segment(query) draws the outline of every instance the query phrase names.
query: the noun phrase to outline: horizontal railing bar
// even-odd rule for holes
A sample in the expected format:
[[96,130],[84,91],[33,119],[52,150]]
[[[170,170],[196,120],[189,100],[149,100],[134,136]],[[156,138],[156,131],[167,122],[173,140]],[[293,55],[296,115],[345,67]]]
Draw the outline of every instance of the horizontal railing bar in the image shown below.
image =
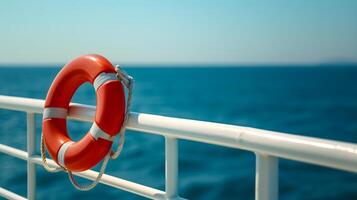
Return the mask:
[[[239,126],[230,125],[169,117],[148,114],[132,113],[129,118],[128,129],[149,133],[201,142],[252,151],[283,158],[325,166],[349,171],[353,172],[357,172],[357,145],[350,143],[289,134]],[[42,100],[17,97],[0,96],[0,108],[30,112],[42,113],[44,101]],[[69,108],[69,117],[75,119],[85,121],[91,121],[94,117],[95,111],[95,107],[86,105],[76,104],[71,104]]]
[[43,112],[44,100],[28,98],[18,97],[8,96],[0,95],[0,107],[6,109],[20,111],[35,113],[41,113]]
[[17,194],[5,189],[1,187],[0,188],[0,197],[4,197],[5,199],[14,200],[27,200],[27,199]]
[[[115,177],[110,175],[104,174],[102,177],[100,182],[104,184],[109,186],[127,191],[144,197],[152,199],[165,199],[165,192],[149,187],[129,181]],[[37,164],[42,165],[42,159],[38,156],[33,156],[29,159],[27,152],[11,147],[6,145],[0,144],[0,152],[16,157],[23,160],[27,160],[28,162],[32,162]],[[86,171],[77,173],[73,173],[76,175],[90,180],[94,180],[97,176],[98,172],[91,170]],[[46,159],[50,167],[54,167],[58,166],[52,159]]]
[[15,148],[2,144],[0,144],[0,152],[11,156],[20,159],[25,160],[29,160],[27,159],[28,157],[28,153],[25,151]]

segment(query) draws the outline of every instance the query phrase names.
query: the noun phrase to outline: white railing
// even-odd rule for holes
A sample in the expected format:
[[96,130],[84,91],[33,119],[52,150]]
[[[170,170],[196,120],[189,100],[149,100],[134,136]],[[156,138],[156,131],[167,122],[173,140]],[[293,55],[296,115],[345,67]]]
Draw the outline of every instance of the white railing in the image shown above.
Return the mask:
[[[154,199],[181,199],[178,194],[178,150],[177,139],[182,139],[247,150],[255,152],[256,156],[256,186],[255,195],[257,200],[271,200],[278,199],[278,157],[314,164],[348,171],[357,173],[357,145],[355,144],[275,132],[252,128],[207,122],[167,117],[155,115],[135,113],[131,113],[129,118],[128,129],[165,136],[165,171],[165,185],[166,183],[165,191],[162,191],[105,174],[102,178],[101,183],[149,198]],[[0,144],[0,152],[28,161],[28,184],[27,199],[35,199],[36,177],[35,164],[41,164],[41,158],[35,154],[36,143],[35,142],[35,114],[41,114],[43,111],[44,100],[5,96],[0,96],[0,108],[12,110],[22,111],[27,113],[27,152],[6,145]],[[95,107],[72,103],[69,109],[69,117],[76,120],[85,121],[92,121],[95,113]],[[0,188],[0,196],[10,199],[26,199],[1,187]],[[97,172],[90,170],[79,173],[75,175],[92,180],[97,176]],[[55,162],[51,160],[48,164],[55,166]]]

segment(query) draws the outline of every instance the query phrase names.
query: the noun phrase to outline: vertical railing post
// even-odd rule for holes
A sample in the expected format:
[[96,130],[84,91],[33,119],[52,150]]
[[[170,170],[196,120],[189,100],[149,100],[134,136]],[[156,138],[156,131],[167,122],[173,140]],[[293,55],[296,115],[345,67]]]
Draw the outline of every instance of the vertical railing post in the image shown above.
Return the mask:
[[35,140],[36,142],[36,136],[35,131],[36,133],[35,126],[35,114],[33,113],[27,113],[27,150],[28,154],[27,169],[27,197],[29,200],[33,200],[35,199],[36,181],[36,164],[32,162],[30,158],[35,154],[35,149],[36,145]]
[[258,200],[277,200],[278,198],[278,169],[279,171],[278,162],[278,158],[273,156],[256,153],[256,178],[255,195],[255,199]]
[[177,139],[175,138],[169,137],[165,137],[165,184],[166,198],[169,199],[173,199],[178,197],[178,148]]

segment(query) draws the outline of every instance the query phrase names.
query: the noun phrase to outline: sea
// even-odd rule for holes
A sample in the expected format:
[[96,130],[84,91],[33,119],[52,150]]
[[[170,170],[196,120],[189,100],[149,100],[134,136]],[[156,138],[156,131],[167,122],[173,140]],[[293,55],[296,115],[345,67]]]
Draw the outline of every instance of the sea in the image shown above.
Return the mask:
[[[300,66],[176,66],[124,66],[127,72],[135,78],[132,111],[146,113],[252,127],[301,135],[357,143],[357,65],[337,65]],[[182,198],[206,200],[254,199],[255,183],[255,155],[251,152],[189,141],[179,140],[179,193]],[[334,199],[357,200],[357,174],[279,158],[279,199],[294,200],[317,200]],[[106,173],[131,181],[159,189],[164,191],[164,137],[127,130],[125,146],[119,158],[109,162]],[[44,99],[54,78],[61,68],[49,66],[1,66],[0,71],[0,95],[6,95]],[[48,173],[41,166],[37,166],[37,199],[51,199],[55,200],[72,199],[145,199],[139,196],[101,184],[91,191],[85,192],[75,190],[64,173]],[[0,143],[26,150],[26,113],[0,109]],[[27,179],[26,162],[0,153],[0,186],[26,197]],[[87,83],[79,88],[72,100],[74,102],[95,105],[95,93],[91,84]],[[92,124],[86,122],[68,121],[68,130],[74,141],[84,136]],[[37,153],[39,153],[42,115],[36,115],[37,143]],[[89,181],[80,179],[80,183],[85,184]]]

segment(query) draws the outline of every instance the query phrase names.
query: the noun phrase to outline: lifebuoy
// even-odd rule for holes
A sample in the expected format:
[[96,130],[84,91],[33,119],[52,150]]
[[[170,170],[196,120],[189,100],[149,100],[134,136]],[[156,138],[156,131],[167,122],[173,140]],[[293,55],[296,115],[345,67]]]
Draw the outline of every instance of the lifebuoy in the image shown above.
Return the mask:
[[[114,136],[119,133],[125,117],[125,96],[123,86],[116,76],[116,72],[112,64],[105,58],[99,55],[90,54],[82,56],[72,61],[63,67],[54,80],[48,92],[45,102],[42,127],[45,144],[52,158],[60,165],[71,171],[83,171],[91,168],[101,161],[107,154],[110,150],[112,145]],[[94,121],[88,133],[80,140],[76,142],[72,141],[67,132],[66,121],[70,101],[73,95],[80,85],[86,82],[90,82],[94,87],[96,92],[96,111]]]

